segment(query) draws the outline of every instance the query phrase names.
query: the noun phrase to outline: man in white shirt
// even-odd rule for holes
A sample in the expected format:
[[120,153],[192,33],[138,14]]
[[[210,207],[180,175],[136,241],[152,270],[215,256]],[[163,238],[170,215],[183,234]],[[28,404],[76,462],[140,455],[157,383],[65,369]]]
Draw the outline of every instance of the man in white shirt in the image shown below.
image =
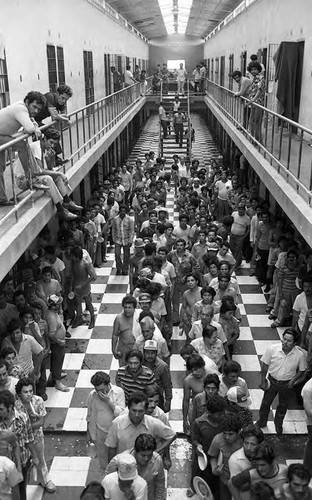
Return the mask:
[[164,140],[167,136],[167,132],[168,122],[166,112],[164,108],[164,103],[162,102],[160,102],[159,109],[159,116],[160,124],[163,130],[163,134]]
[[125,79],[125,87],[127,87],[134,84],[135,83],[137,83],[137,81],[135,80],[131,71],[131,69],[130,65],[128,65],[126,66]]
[[180,63],[179,69],[176,70],[177,80],[178,86],[177,93],[180,94],[184,95],[184,87],[185,81],[187,77],[187,73],[186,69],[183,68],[183,63]]
[[[289,328],[283,332],[282,344],[271,344],[261,358],[261,382],[259,386],[264,392],[264,394],[259,412],[259,420],[256,424],[260,427],[266,427],[271,405],[277,394],[279,396],[279,400],[275,415],[274,421],[277,434],[281,435],[283,431],[282,424],[288,408],[289,403],[292,399],[294,386],[303,381],[306,375],[305,372],[307,367],[306,352],[299,348],[296,344],[299,339],[299,335],[295,329]],[[266,378],[268,373],[268,379]]]
[[204,62],[201,62],[200,65],[200,92],[202,95],[205,91],[206,72],[206,68]]
[[1,500],[14,500],[19,498],[18,484],[22,482],[23,478],[22,474],[18,472],[16,467],[13,461],[8,458],[4,456],[0,456],[0,482]]
[[244,204],[239,203],[236,211],[231,214],[234,220],[231,227],[230,242],[230,249],[236,262],[235,269],[241,265],[242,259],[242,252],[245,239],[249,235],[250,227],[250,219],[246,213]]
[[105,492],[105,499],[110,500],[123,500],[128,499],[143,500],[147,500],[147,483],[142,477],[138,475],[136,458],[129,453],[124,453],[119,455],[118,466],[118,472],[114,472],[105,476],[101,483]]

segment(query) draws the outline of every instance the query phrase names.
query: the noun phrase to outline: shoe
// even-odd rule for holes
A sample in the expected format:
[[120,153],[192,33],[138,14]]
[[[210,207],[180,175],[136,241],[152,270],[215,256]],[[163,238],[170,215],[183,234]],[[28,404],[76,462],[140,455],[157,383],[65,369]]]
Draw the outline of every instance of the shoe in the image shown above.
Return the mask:
[[95,320],[93,320],[95,319],[91,320],[89,325],[88,328],[89,330],[90,328],[90,330],[94,328],[95,324]]
[[75,220],[79,217],[77,215],[73,214],[70,212],[65,208],[63,208],[63,210],[59,212],[58,211],[59,217],[62,220],[68,221]]
[[270,285],[266,285],[265,290],[264,288],[263,293],[268,294],[270,291]]
[[44,400],[42,401],[47,401],[48,397],[46,393],[42,394],[38,394],[38,396],[39,396]]
[[271,325],[271,328],[276,328],[282,326],[282,323],[278,321],[274,321]]
[[275,424],[276,435],[277,434],[279,436],[283,434],[283,429],[282,425],[279,425]]
[[107,263],[107,259],[105,256],[103,259],[103,263]]
[[271,313],[268,317],[270,319],[271,319],[275,320],[277,317],[277,316]]
[[262,423],[260,420],[256,422],[255,425],[260,428],[263,428],[267,426],[267,423]]
[[70,388],[66,386],[59,381],[55,383],[55,389],[62,392],[69,392],[70,390]]
[[[267,306],[265,310],[268,314],[272,309],[272,306]],[[271,317],[270,319],[272,319]]]
[[83,208],[83,207],[78,205],[72,201],[68,202],[70,203],[66,203],[66,207],[71,210],[81,211]]
[[71,335],[67,330],[66,333],[65,337],[67,338],[71,338]]
[[83,325],[84,323],[82,319],[83,318],[76,318],[74,322],[72,323],[71,328],[73,328],[73,329],[78,327],[79,326]]
[[255,273],[254,272],[250,272],[250,277],[256,276],[255,275]]
[[63,379],[67,377],[67,373],[66,372],[62,372],[61,375],[61,379]]
[[54,493],[56,491],[56,487],[52,481],[50,480],[42,487],[49,493]]
[[7,200],[3,201],[0,201],[0,206],[12,206],[15,204],[11,201]]

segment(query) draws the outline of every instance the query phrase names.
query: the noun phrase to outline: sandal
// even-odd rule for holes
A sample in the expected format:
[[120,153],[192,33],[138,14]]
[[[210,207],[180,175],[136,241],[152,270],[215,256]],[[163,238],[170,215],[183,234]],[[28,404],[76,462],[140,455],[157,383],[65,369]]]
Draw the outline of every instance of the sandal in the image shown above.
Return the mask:
[[186,496],[189,498],[193,497],[195,494],[195,492],[191,489],[189,488],[186,493]]

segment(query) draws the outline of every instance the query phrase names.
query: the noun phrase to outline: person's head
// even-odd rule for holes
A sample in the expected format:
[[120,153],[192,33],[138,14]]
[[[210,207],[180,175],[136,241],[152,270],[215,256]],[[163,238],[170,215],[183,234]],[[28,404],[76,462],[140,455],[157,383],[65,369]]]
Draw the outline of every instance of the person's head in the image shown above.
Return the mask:
[[30,117],[34,117],[45,107],[47,102],[45,97],[42,93],[35,91],[32,91],[28,92],[24,99],[24,102],[28,110]]
[[122,205],[122,203],[119,207],[119,215],[122,219],[123,218],[127,215],[128,211],[128,207],[126,205]]
[[126,353],[125,359],[127,366],[128,369],[130,373],[134,374],[138,373],[141,368],[143,359],[143,355],[141,351],[137,349],[132,349]]
[[218,281],[219,289],[222,290],[226,290],[230,282],[230,275],[228,274],[223,274],[219,273],[218,277]]
[[134,444],[135,456],[138,465],[145,467],[151,459],[153,455],[153,453],[156,449],[156,440],[152,435],[148,434],[140,434],[136,439]]
[[178,252],[183,252],[185,249],[186,245],[186,241],[182,238],[178,238],[176,241],[176,248]]
[[153,320],[149,317],[144,317],[140,322],[141,331],[145,341],[147,340],[151,340],[153,337],[155,329],[155,324]]
[[312,272],[305,274],[302,279],[302,289],[304,293],[305,291],[306,296],[311,296],[312,294]]
[[189,357],[186,361],[187,370],[192,373],[193,376],[197,379],[198,379],[202,378],[205,374],[205,361],[199,354],[195,353]]
[[210,398],[218,394],[218,392],[220,384],[220,380],[217,374],[207,374],[203,381],[204,389],[205,392],[207,397]]
[[237,362],[233,360],[229,361],[224,362],[223,370],[223,377],[225,380],[228,386],[233,386],[237,383],[239,376],[241,372],[241,365]]
[[215,258],[208,259],[208,261],[205,262],[206,259],[205,258],[203,259],[205,263],[207,262],[208,266],[208,268],[209,272],[212,277],[216,277],[218,274],[218,260]]
[[225,241],[221,241],[223,242],[220,244],[219,252],[220,256],[225,257],[229,250],[229,243]]
[[57,87],[58,101],[59,105],[63,105],[72,97],[73,93],[72,88],[67,85],[65,83],[60,85]]
[[287,476],[290,490],[293,496],[294,500],[299,500],[306,495],[309,489],[309,483],[311,479],[311,474],[307,468],[302,464],[298,463],[294,463],[289,466],[287,473]]
[[258,472],[262,477],[271,476],[272,467],[274,463],[276,455],[274,449],[270,444],[263,442],[256,447],[253,454],[253,461]]
[[147,397],[143,392],[139,391],[134,391],[129,395],[128,402],[129,417],[131,421],[134,425],[139,425],[142,421],[147,410],[148,406],[148,401]]
[[213,421],[216,422],[220,422],[220,420],[227,406],[225,399],[217,394],[216,394],[209,396],[206,403],[206,409],[209,414],[209,418]]
[[220,310],[220,315],[224,318],[228,320],[232,318],[234,315],[236,311],[236,306],[234,302],[234,300],[232,296],[227,295],[222,298],[222,300]]
[[77,263],[81,261],[83,257],[83,251],[81,247],[77,245],[73,247],[72,247],[70,251],[71,255],[71,260],[74,262],[72,263]]
[[155,362],[157,357],[158,347],[157,342],[154,340],[146,340],[144,344],[143,352],[145,361],[149,363],[153,363]]
[[107,395],[109,391],[110,387],[110,376],[106,373],[101,371],[97,371],[91,378],[91,383],[94,387],[96,392],[99,396],[100,398],[101,394]]
[[264,441],[264,435],[261,429],[257,426],[253,424],[248,424],[241,432],[241,436],[243,440],[243,444],[244,452],[247,458],[251,460],[257,446]]
[[183,359],[186,362],[195,352],[196,354],[196,350],[194,346],[190,344],[184,344],[181,349],[180,351],[180,355]]
[[209,287],[203,287],[200,292],[202,300],[203,300],[203,304],[208,304],[209,306],[212,302],[216,294],[216,292],[212,287],[208,286]]
[[27,326],[32,322],[34,321],[34,312],[32,307],[29,307],[27,306],[20,310],[20,319],[23,326]]
[[214,311],[213,306],[208,304],[209,305],[204,305],[201,310],[200,315],[201,322],[203,326],[209,325],[214,315]]
[[20,378],[15,387],[16,395],[20,398],[23,403],[29,403],[31,400],[34,394],[35,390],[34,382],[32,378],[28,377],[23,377],[21,378]]
[[44,147],[47,149],[51,147],[54,149],[60,140],[60,132],[54,128],[52,127],[51,127],[44,131],[43,135]]
[[6,291],[2,288],[0,288],[0,309],[1,309],[5,308],[7,301]]
[[218,333],[217,332],[217,328],[213,326],[209,325],[207,325],[203,327],[202,336],[206,344],[207,341],[210,345],[212,344],[216,341]]
[[26,305],[26,296],[23,290],[16,290],[13,295],[13,301],[16,306],[19,310],[23,309]]
[[122,304],[124,314],[126,317],[130,317],[133,316],[135,310],[137,305],[136,300],[133,296],[129,295],[126,295],[122,300]]
[[239,432],[241,428],[241,419],[238,413],[230,412],[225,412],[222,417],[221,422],[221,428],[223,435],[224,439],[228,444],[232,444],[239,436]]
[[244,202],[243,204],[241,200],[237,207],[238,215],[240,216],[244,216],[246,211],[245,210],[245,204]]
[[5,420],[9,418],[12,413],[14,409],[15,399],[14,395],[8,390],[2,390],[4,391],[0,391],[0,420]]
[[192,290],[198,285],[199,281],[198,275],[194,273],[189,273],[186,277],[186,284],[188,289],[191,290]]
[[[0,358],[5,361],[5,362],[8,369],[9,371],[11,367],[13,367],[16,361],[16,352],[12,347],[3,348],[0,354]],[[1,365],[1,361],[0,363]]]
[[249,63],[247,68],[248,72],[252,74],[252,76],[255,76],[259,74],[262,70],[261,64],[260,63],[256,61],[253,61]]
[[270,485],[263,481],[259,481],[251,485],[249,490],[250,496],[250,500],[276,500],[274,490]]
[[300,335],[294,328],[288,328],[283,332],[282,337],[282,348],[285,353],[289,353],[297,343],[299,339]]
[[126,65],[126,70],[130,70],[131,68],[131,66],[130,65]]
[[16,319],[12,319],[9,323],[7,327],[7,331],[13,344],[19,344],[22,340],[22,333],[20,325],[20,321]]
[[159,404],[160,398],[160,390],[158,385],[154,384],[155,385],[148,386],[144,389],[144,393],[146,394],[148,401],[148,408],[146,413],[150,415],[152,415],[155,409]]
[[6,362],[4,359],[0,359],[0,387],[5,387],[8,381],[8,370]]
[[105,492],[103,487],[99,482],[95,481],[91,481],[84,489],[80,495],[80,500],[104,500],[105,496]]
[[241,71],[237,70],[235,71],[231,74],[231,77],[238,83],[240,83],[242,75]]

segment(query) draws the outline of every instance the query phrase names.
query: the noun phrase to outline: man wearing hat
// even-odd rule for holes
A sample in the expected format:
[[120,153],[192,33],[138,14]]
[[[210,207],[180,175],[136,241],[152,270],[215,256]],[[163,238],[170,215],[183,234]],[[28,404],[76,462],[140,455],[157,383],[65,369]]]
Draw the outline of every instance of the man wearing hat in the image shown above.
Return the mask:
[[101,483],[105,491],[105,500],[147,500],[147,483],[142,477],[138,475],[136,458],[129,453],[123,453],[119,455],[118,466],[118,471],[105,476]]
[[144,344],[143,353],[143,365],[147,367],[154,373],[156,381],[160,391],[160,397],[159,406],[165,413],[170,411],[172,396],[172,382],[171,378],[170,371],[168,364],[162,360],[157,356],[158,346],[156,340],[146,340]]
[[138,336],[136,340],[134,345],[134,349],[138,349],[143,352],[144,345],[147,340],[154,340],[157,344],[157,349],[158,357],[169,364],[170,353],[168,349],[167,344],[161,333],[155,331],[155,324],[154,320],[150,317],[147,316],[140,320],[140,325],[142,334]]
[[130,257],[129,264],[129,275],[130,293],[132,294],[135,288],[136,281],[138,277],[139,273],[139,263],[145,256],[145,254],[144,249],[145,245],[142,238],[137,238],[134,242],[134,254]]

